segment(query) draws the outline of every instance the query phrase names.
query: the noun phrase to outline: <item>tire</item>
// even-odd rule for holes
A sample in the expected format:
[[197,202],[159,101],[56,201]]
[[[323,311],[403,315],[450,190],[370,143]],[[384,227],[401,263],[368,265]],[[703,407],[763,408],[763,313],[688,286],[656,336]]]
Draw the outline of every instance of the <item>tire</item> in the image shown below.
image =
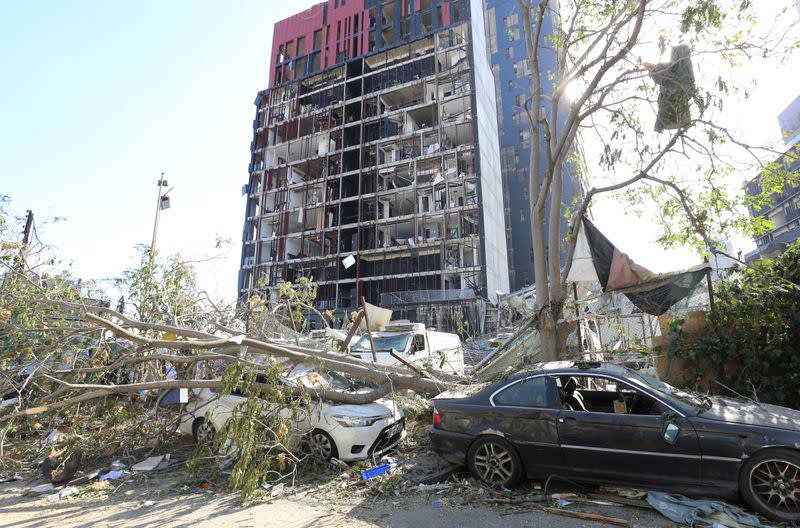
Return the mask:
[[742,467],[739,478],[739,487],[742,498],[751,508],[772,520],[783,522],[791,522],[800,521],[800,453],[789,449],[769,449],[753,456]]
[[192,425],[192,433],[195,440],[197,443],[203,442],[210,445],[213,441],[216,434],[216,430],[212,423],[202,418],[197,418]]
[[311,454],[316,460],[325,462],[330,460],[332,458],[339,458],[338,450],[334,440],[332,438],[328,433],[320,429],[313,429],[308,435],[307,440]]
[[515,448],[507,441],[501,437],[494,435],[484,435],[475,440],[470,447],[467,454],[467,464],[470,471],[474,476],[486,484],[493,486],[500,486],[506,488],[511,488],[519,482],[523,475],[523,464]]

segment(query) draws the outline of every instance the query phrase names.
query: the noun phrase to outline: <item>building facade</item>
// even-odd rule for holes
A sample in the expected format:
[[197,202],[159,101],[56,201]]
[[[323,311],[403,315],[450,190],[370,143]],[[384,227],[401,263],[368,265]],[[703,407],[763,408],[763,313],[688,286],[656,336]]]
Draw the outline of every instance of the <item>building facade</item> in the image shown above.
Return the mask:
[[[771,221],[774,226],[770,231],[755,240],[757,248],[746,255],[746,262],[751,263],[760,258],[772,258],[782,253],[786,248],[800,237],[800,185],[786,184],[781,192],[773,194],[770,206],[757,211],[750,207],[750,214],[754,216],[761,215]],[[794,182],[800,177],[800,141],[794,145],[776,161],[777,169],[795,174]],[[759,196],[762,191],[758,177],[746,184],[745,192],[752,196]]]
[[257,95],[250,163],[239,292],[241,298],[257,292],[276,300],[278,284],[311,276],[318,286],[317,307],[342,312],[355,309],[362,299],[394,310],[402,316],[452,331],[459,320],[479,324],[487,302],[509,289],[502,183],[494,82],[486,50],[483,12],[480,0],[329,0],[275,24],[268,88]]
[[[529,75],[530,71],[519,4],[516,0],[485,0],[485,12],[488,50],[490,54],[495,85],[505,203],[506,229],[511,289],[517,290],[534,284],[533,251],[529,194],[529,161],[533,145],[545,150],[543,135],[538,141],[531,138],[531,126],[525,110],[525,101],[530,95]],[[542,23],[539,57],[543,94],[547,99],[552,95],[554,79],[550,77],[557,70],[555,53],[546,41],[553,29],[552,9],[557,9],[557,2],[551,2]],[[563,171],[564,179],[561,209],[571,204],[575,195],[580,192],[580,184],[571,165],[566,163]],[[562,100],[556,120],[559,128],[565,123],[569,110],[567,101]],[[545,174],[546,156],[542,155],[539,175]],[[567,229],[566,220],[562,220],[562,234]],[[546,219],[551,205],[547,204]],[[567,247],[561,247],[562,257]]]

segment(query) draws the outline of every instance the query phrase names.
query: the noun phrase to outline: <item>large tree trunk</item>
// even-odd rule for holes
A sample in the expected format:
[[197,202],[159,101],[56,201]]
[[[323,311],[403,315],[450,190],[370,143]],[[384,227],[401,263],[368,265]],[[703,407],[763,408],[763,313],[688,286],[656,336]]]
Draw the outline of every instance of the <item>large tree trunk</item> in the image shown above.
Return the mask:
[[554,361],[559,359],[560,355],[560,350],[556,320],[556,316],[553,312],[552,306],[549,305],[540,311],[538,327],[541,347],[542,361]]

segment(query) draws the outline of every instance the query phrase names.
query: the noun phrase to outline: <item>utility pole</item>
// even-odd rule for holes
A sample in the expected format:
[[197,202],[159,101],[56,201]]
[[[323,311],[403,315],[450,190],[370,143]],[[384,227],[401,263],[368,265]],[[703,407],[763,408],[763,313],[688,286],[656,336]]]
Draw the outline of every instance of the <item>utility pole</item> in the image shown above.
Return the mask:
[[28,209],[23,233],[22,246],[20,249],[15,268],[18,273],[22,272],[27,258],[27,251],[34,219],[34,215],[32,211]]
[[27,216],[23,234],[23,240],[22,242],[24,247],[26,248],[29,242],[30,233],[32,228],[34,214],[33,216],[33,211],[29,210],[27,212]]
[[[163,190],[169,183],[164,178],[163,171],[157,183],[158,188],[158,192],[155,215],[151,245],[149,250],[148,267],[148,275],[149,279],[144,288],[143,303],[146,306],[153,280],[154,263],[156,247],[158,229],[160,217],[160,211],[169,207],[169,201],[167,195],[171,189],[164,193]],[[140,306],[140,314],[144,315],[141,311]]]
[[[166,197],[166,193],[162,194],[163,188],[167,186],[168,182],[164,178],[164,173],[162,172],[159,180],[158,181],[158,194],[156,206],[155,216],[152,239],[150,250],[152,259],[154,255],[156,246],[158,228],[160,217],[160,212],[162,208],[167,208],[162,205],[162,200]],[[168,208],[168,200],[167,202],[167,206]]]

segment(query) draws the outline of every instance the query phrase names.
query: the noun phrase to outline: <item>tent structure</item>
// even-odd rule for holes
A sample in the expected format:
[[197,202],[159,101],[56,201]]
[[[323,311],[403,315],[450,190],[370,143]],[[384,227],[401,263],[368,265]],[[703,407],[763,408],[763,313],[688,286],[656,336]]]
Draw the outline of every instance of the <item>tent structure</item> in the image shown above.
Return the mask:
[[604,292],[618,291],[626,295],[637,308],[652,315],[659,315],[664,313],[673,305],[690,294],[695,287],[707,276],[710,269],[709,264],[702,264],[685,270],[661,274],[657,274],[634,262],[609,241],[590,220],[584,217],[579,228],[573,261],[567,280],[574,283],[589,283],[598,282]]

